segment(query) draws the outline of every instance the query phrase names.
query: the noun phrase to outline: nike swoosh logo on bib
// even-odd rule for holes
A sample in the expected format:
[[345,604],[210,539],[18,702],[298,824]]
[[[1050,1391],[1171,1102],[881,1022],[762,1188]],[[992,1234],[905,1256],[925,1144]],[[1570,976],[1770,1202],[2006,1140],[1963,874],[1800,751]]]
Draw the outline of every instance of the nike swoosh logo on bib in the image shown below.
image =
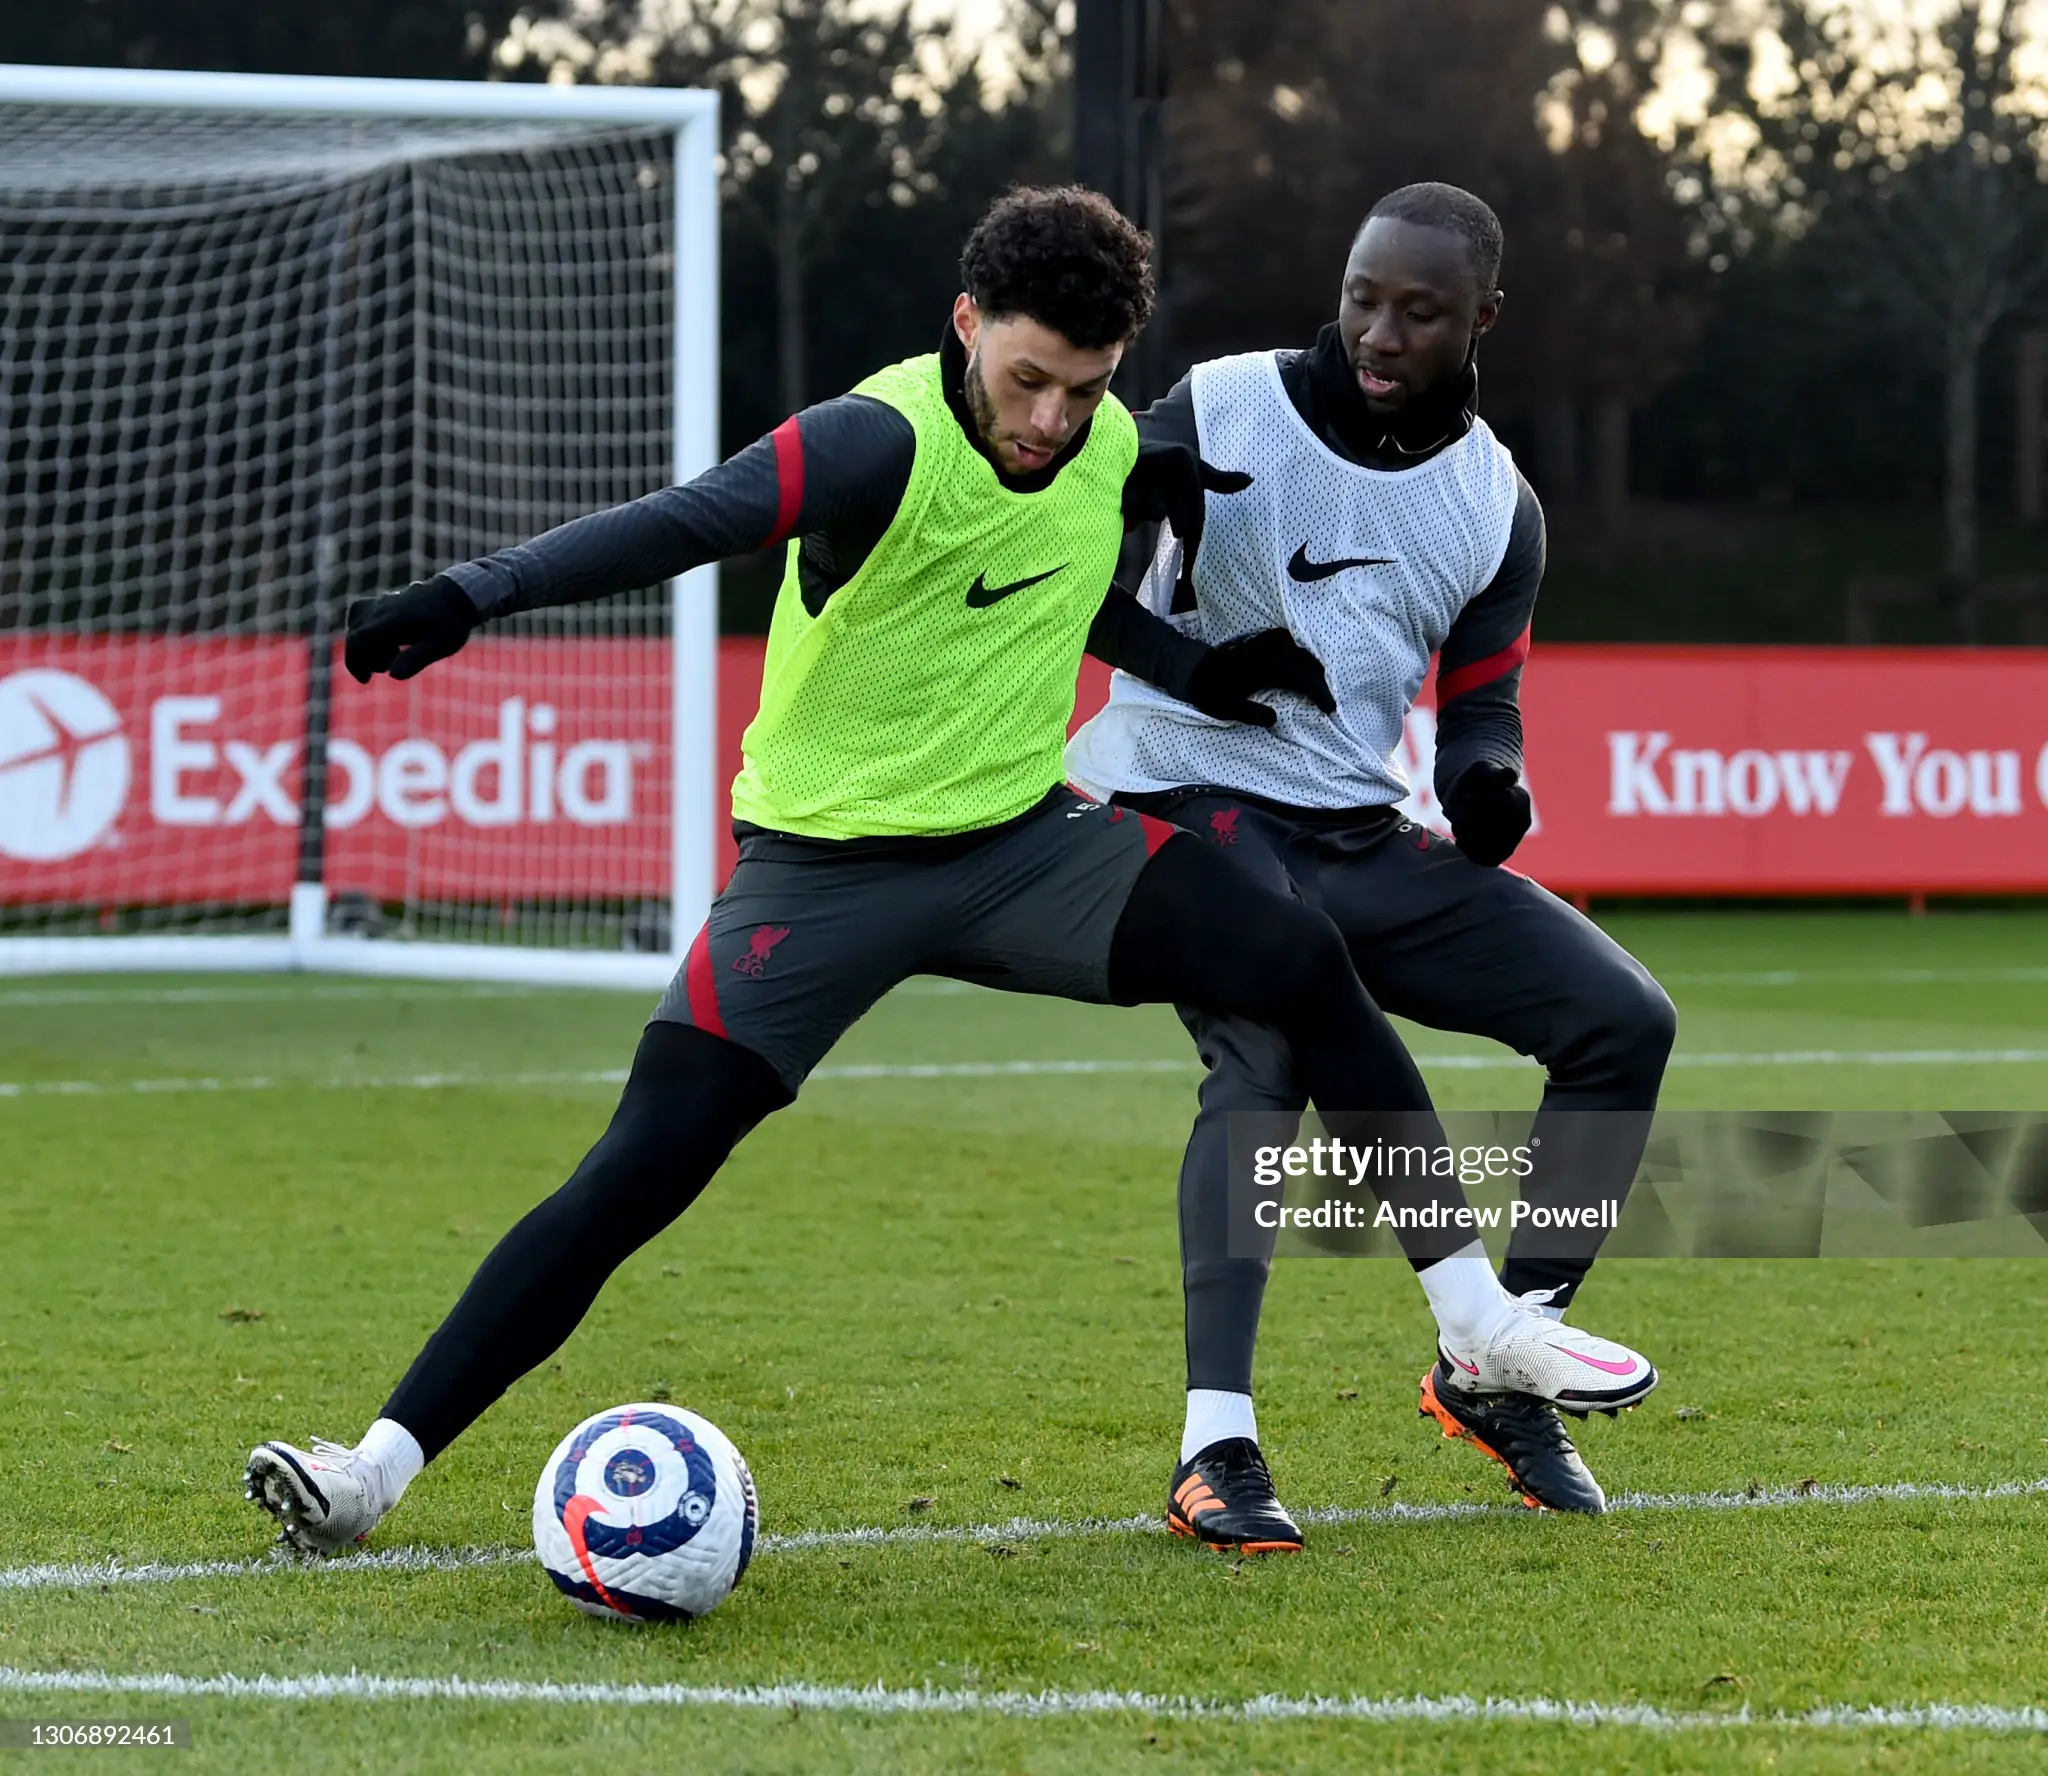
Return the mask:
[[1298,548],[1287,564],[1287,572],[1292,579],[1299,583],[1312,583],[1353,568],[1395,564],[1390,558],[1345,558],[1324,562],[1313,562],[1308,558],[1306,544]]
[[1014,593],[1045,581],[1064,571],[1068,564],[1062,564],[1054,569],[1001,586],[991,587],[986,584],[985,574],[979,574],[966,595],[966,605],[972,609],[986,609]]

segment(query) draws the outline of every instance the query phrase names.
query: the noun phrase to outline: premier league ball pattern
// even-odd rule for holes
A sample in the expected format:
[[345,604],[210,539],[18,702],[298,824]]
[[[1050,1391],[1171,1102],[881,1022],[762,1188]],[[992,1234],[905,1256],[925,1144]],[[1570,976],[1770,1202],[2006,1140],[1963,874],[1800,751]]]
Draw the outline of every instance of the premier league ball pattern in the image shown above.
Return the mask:
[[747,1463],[719,1430],[697,1414],[662,1404],[626,1405],[588,1419],[563,1440],[540,1475],[534,1501],[534,1538],[541,1563],[561,1590],[587,1612],[627,1620],[687,1620],[715,1608],[735,1588],[751,1559],[758,1528],[758,1503]]

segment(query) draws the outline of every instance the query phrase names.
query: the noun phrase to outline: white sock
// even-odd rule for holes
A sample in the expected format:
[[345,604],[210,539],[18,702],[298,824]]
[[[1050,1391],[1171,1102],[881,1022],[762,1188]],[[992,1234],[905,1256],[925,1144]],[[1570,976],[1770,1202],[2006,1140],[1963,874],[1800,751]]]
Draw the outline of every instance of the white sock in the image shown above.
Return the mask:
[[387,1418],[380,1418],[372,1425],[354,1451],[369,1464],[377,1476],[381,1502],[380,1515],[394,1508],[408,1485],[424,1468],[426,1458],[416,1438],[400,1424]]
[[1190,1388],[1187,1393],[1186,1417],[1179,1458],[1183,1463],[1204,1448],[1221,1440],[1238,1437],[1258,1440],[1252,1397],[1246,1393]]
[[1416,1273],[1427,1297],[1446,1347],[1462,1353],[1484,1348],[1507,1317],[1521,1309],[1521,1303],[1500,1286],[1482,1242],[1475,1238],[1469,1245]]

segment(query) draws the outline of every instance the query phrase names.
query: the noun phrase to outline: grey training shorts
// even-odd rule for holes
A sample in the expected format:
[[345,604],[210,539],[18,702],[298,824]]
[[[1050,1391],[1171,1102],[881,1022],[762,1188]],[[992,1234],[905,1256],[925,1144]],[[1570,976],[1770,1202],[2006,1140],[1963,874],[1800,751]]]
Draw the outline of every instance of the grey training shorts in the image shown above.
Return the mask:
[[895,985],[914,974],[933,974],[1012,991],[1107,1003],[1111,938],[1147,859],[1178,830],[1164,821],[1062,791],[1000,826],[940,838],[831,841],[744,828],[738,865],[654,1014],[656,1020],[696,1026],[760,1053],[793,1094],[849,1026]]

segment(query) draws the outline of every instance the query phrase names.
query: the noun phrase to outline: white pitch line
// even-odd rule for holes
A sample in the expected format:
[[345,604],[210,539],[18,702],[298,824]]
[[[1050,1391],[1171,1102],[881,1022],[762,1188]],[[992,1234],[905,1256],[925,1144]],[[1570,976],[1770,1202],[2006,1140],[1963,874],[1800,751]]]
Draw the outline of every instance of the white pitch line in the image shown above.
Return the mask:
[[826,1064],[816,1069],[810,1078],[843,1081],[907,1079],[1035,1077],[1105,1074],[1173,1074],[1198,1070],[1199,1061],[1192,1055],[1185,1058],[1067,1059],[932,1063],[915,1062]]
[[[1666,1063],[1670,1069],[1768,1068],[1798,1065],[1815,1066],[1877,1067],[1917,1065],[2028,1065],[2048,1062],[2048,1047],[1968,1048],[1879,1050],[1809,1049],[1743,1052],[1678,1051]],[[1449,1071],[1477,1071],[1531,1067],[1537,1063],[1518,1055],[1500,1053],[1416,1055],[1418,1066]]]
[[1238,1701],[1119,1690],[988,1691],[926,1687],[901,1689],[799,1682],[743,1686],[670,1684],[567,1683],[452,1677],[384,1677],[358,1673],[197,1677],[174,1673],[48,1672],[0,1666],[0,1692],[218,1698],[251,1702],[366,1701],[445,1701],[509,1705],[746,1709],[890,1716],[998,1716],[1029,1719],[1136,1715],[1186,1722],[1279,1723],[1303,1719],[1453,1725],[1523,1722],[1678,1733],[1729,1729],[2048,1733],[2048,1709],[1981,1704],[1834,1705],[1793,1712],[1667,1710],[1653,1705],[1532,1697],[1258,1695]]
[[1797,1065],[1878,1066],[1939,1065],[2036,1064],[2048,1061],[2048,1047],[1973,1049],[1911,1049],[1876,1051],[1821,1049],[1771,1051],[1759,1053],[1675,1053],[1667,1064],[1675,1068],[1770,1067]]
[[628,1076],[626,1068],[602,1070],[525,1072],[477,1075],[441,1073],[389,1076],[335,1076],[326,1078],[174,1076],[110,1081],[74,1080],[0,1081],[0,1100],[35,1097],[89,1097],[255,1093],[281,1091],[413,1090],[426,1091],[467,1088],[510,1089],[534,1086],[623,1084]]
[[[89,1005],[184,1005],[270,1003],[285,1005],[309,1001],[382,1000],[408,996],[453,1000],[529,998],[582,991],[612,995],[620,989],[604,987],[571,988],[481,984],[447,984],[401,980],[361,984],[310,982],[300,979],[295,983],[288,979],[274,986],[70,987],[0,989],[0,1006],[43,1007]],[[937,977],[916,977],[891,990],[894,994],[912,997],[965,996],[994,991],[976,984]]]
[[[54,1080],[0,1081],[0,1099],[252,1093],[283,1091],[514,1089],[533,1087],[620,1085],[628,1076],[625,1068],[473,1074],[439,1073],[296,1078],[275,1076],[172,1076],[118,1080]],[[826,1082],[1121,1075],[1179,1075],[1199,1069],[1193,1056],[1183,1059],[1147,1058],[1055,1059],[973,1062],[897,1062],[824,1064],[810,1078]],[[1823,1049],[1673,1054],[1670,1068],[1758,1068],[1792,1066],[2027,1065],[2048,1063],[2048,1048],[1865,1050]],[[1450,1071],[1525,1069],[1536,1064],[1513,1053],[1417,1055],[1420,1067]]]
[[[120,1584],[152,1584],[259,1576],[336,1576],[364,1572],[428,1572],[517,1564],[533,1558],[527,1547],[501,1546],[437,1550],[404,1547],[325,1560],[300,1560],[276,1554],[246,1560],[122,1565],[116,1562],[55,1564],[0,1569],[0,1590],[83,1589]],[[758,1538],[761,1556],[831,1549],[899,1545],[969,1545],[1165,1533],[1164,1521],[1153,1514],[1117,1518],[1041,1519],[1021,1517],[973,1526],[917,1524],[769,1533]],[[1919,1501],[1984,1502],[2048,1496],[2048,1478],[1969,1487],[1945,1483],[1821,1484],[1724,1492],[1619,1495],[1609,1501],[1609,1512],[1713,1511]],[[1486,1518],[1523,1522],[1535,1515],[1519,1504],[1445,1503],[1313,1508],[1297,1513],[1300,1522],[1317,1527],[1362,1526],[1398,1527]]]
[[2048,967],[1979,967],[1846,969],[1780,969],[1659,973],[1656,978],[1667,986],[1688,985],[1774,988],[1807,985],[2038,984],[2048,981]]
[[[0,1006],[177,1005],[308,1002],[387,999],[407,995],[453,1000],[527,998],[572,992],[578,989],[488,984],[441,984],[401,980],[358,984],[303,981],[283,980],[274,986],[72,987],[0,989]],[[2015,985],[2048,983],[2048,966],[1843,969],[1777,969],[1669,972],[1657,976],[1667,986],[1784,988],[1812,985]],[[972,983],[937,977],[917,977],[894,988],[892,994],[908,997],[970,996],[994,991]],[[591,988],[582,990],[611,993],[617,989]]]
[[507,985],[439,985],[432,983],[390,981],[375,985],[303,984],[291,987],[76,988],[0,989],[0,1006],[41,1006],[151,1004],[175,1005],[269,1003],[288,1005],[304,1001],[339,1001],[413,996],[455,1000],[526,998],[557,990]]
[[249,1559],[177,1563],[155,1562],[125,1567],[120,1562],[49,1564],[0,1570],[0,1591],[49,1589],[72,1590],[135,1584],[155,1584],[274,1575],[304,1576],[364,1572],[422,1572],[460,1570],[519,1563],[533,1559],[531,1548],[475,1546],[455,1549],[401,1547],[328,1560],[304,1560],[279,1552]]

